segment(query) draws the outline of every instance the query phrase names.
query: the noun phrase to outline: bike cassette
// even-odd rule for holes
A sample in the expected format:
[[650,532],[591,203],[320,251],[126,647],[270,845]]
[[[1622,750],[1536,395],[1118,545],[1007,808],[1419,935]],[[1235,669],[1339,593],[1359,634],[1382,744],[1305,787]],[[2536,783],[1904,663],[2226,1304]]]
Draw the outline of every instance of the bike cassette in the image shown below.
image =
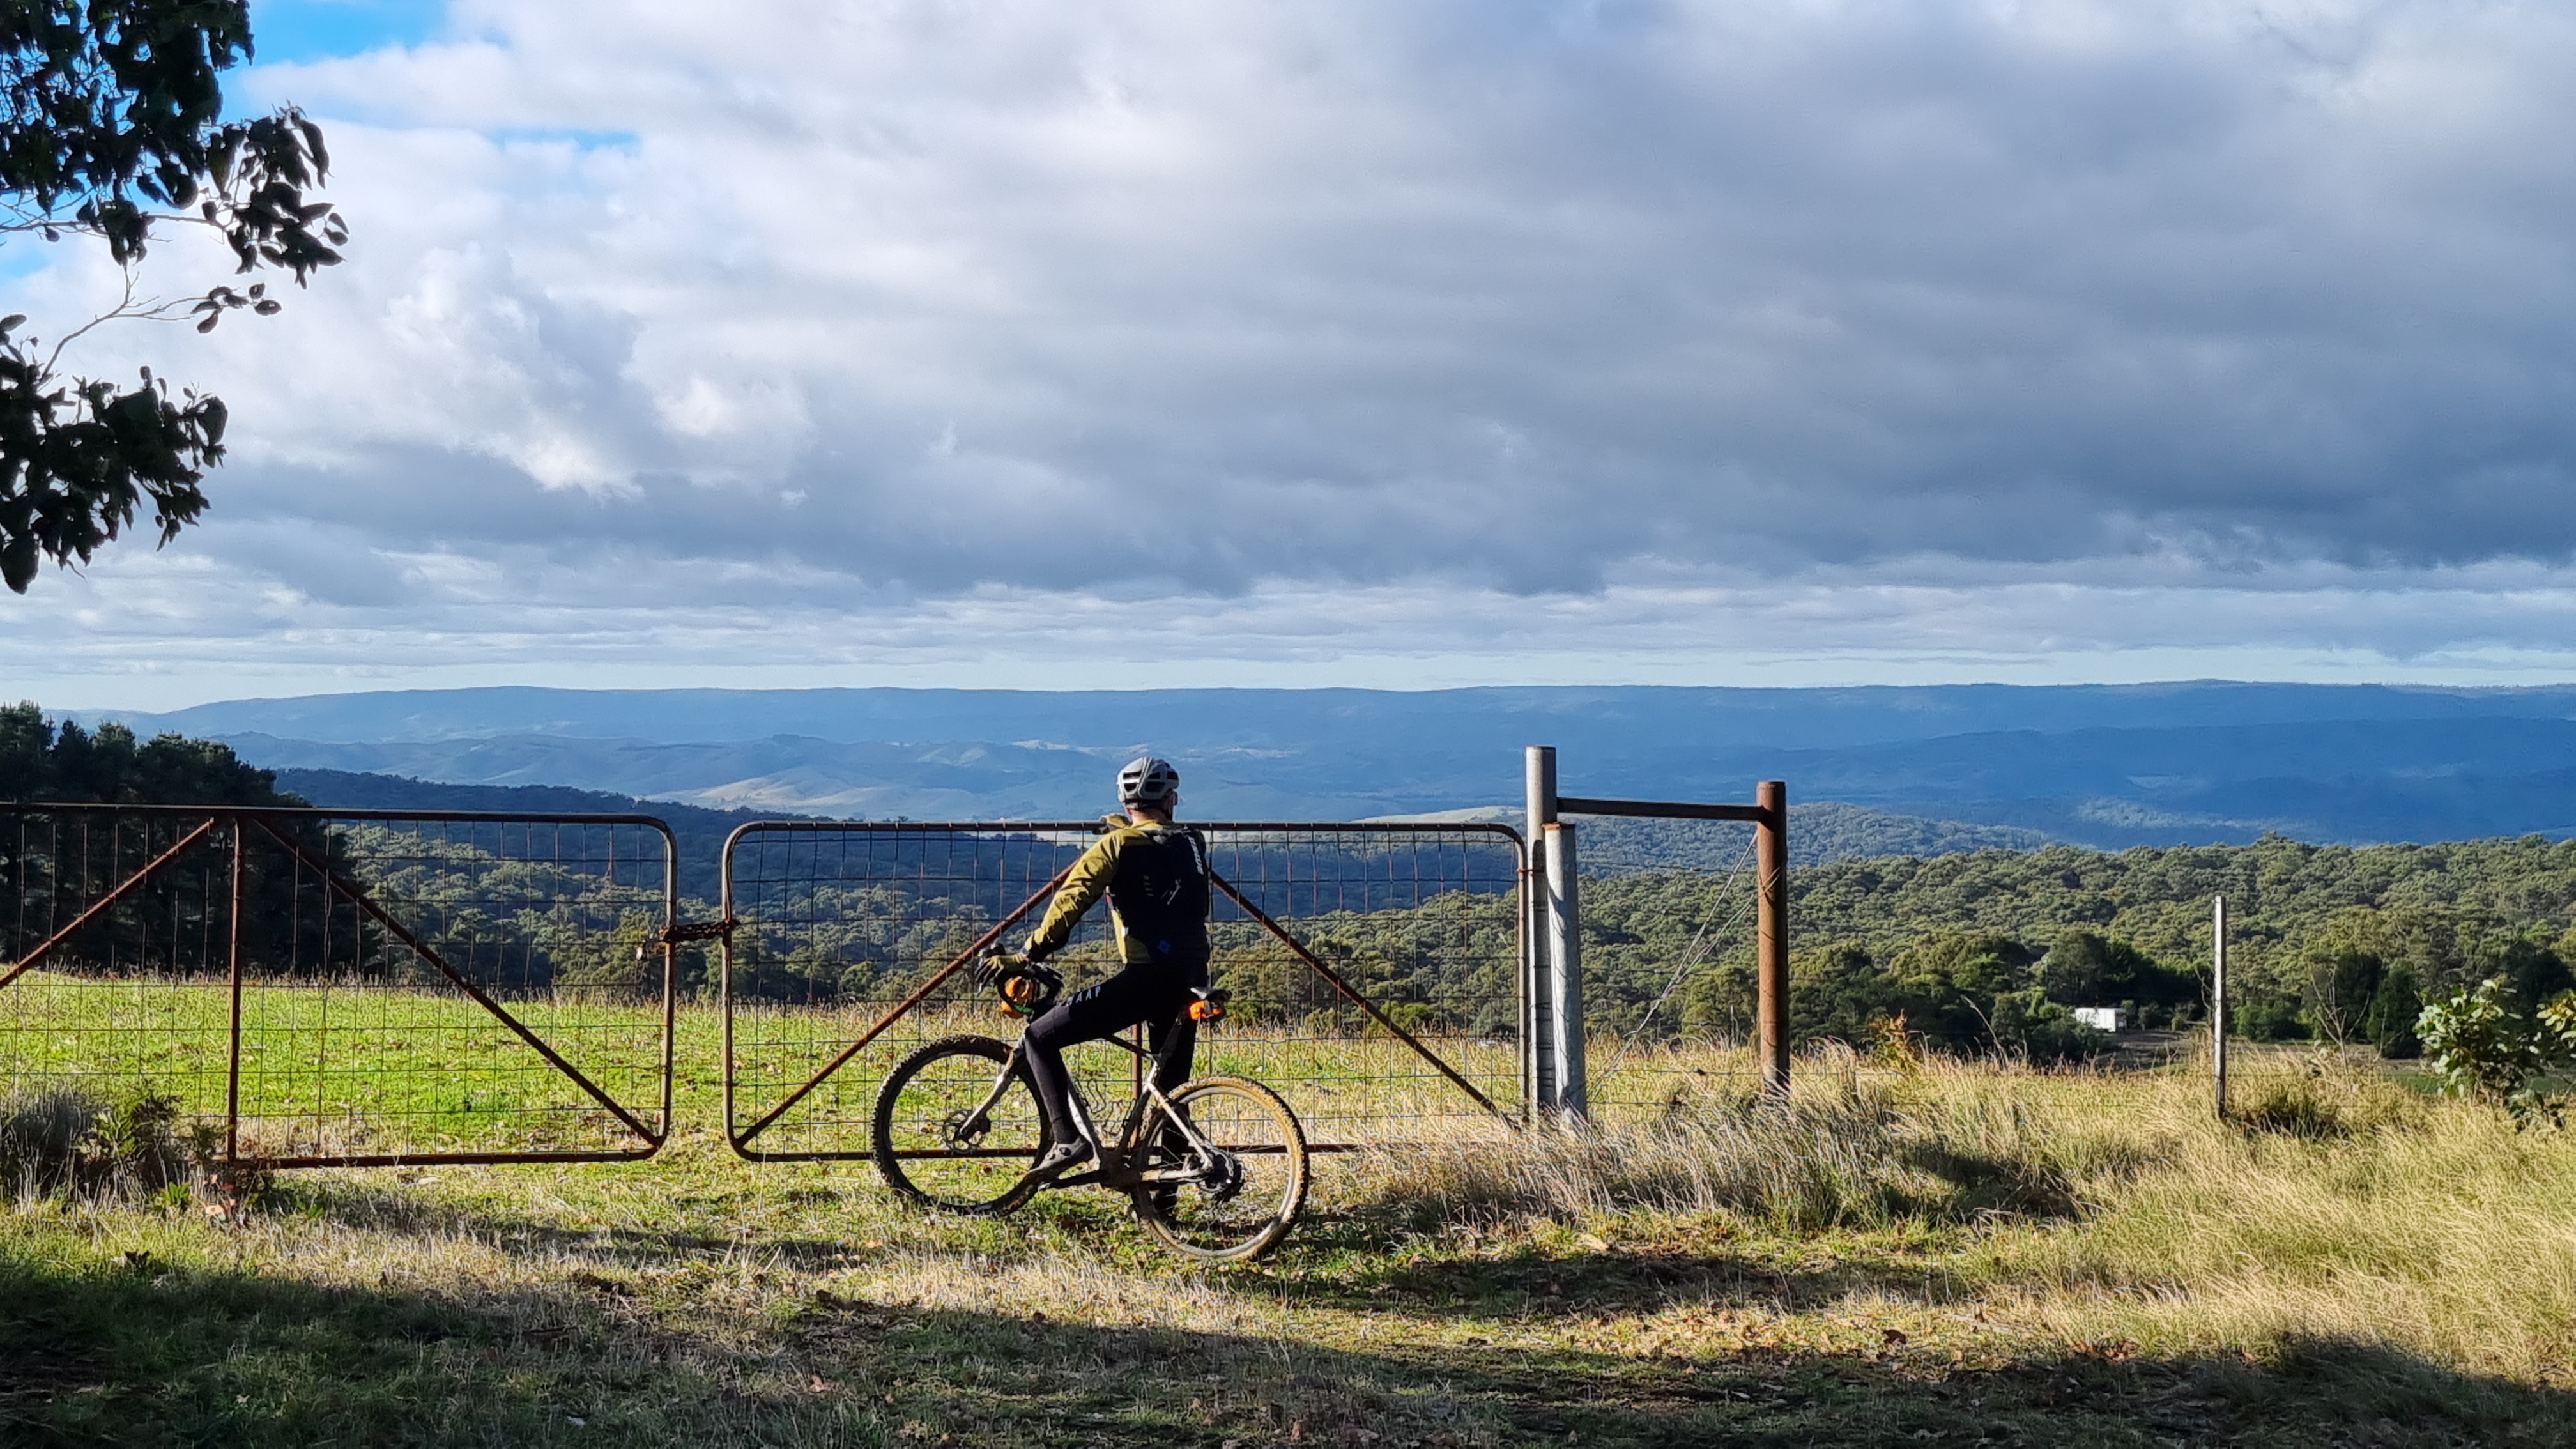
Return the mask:
[[1240,1193],[1244,1185],[1244,1174],[1240,1158],[1235,1153],[1219,1151],[1213,1155],[1213,1160],[1200,1177],[1197,1186],[1210,1204],[1227,1203]]

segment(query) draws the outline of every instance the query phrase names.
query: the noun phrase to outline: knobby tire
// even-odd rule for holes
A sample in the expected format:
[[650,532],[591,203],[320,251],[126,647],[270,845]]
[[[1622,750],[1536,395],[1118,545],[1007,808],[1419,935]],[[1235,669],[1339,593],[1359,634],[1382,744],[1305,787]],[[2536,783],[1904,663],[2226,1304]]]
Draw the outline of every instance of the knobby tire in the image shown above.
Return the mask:
[[[1292,1230],[1305,1200],[1309,1178],[1308,1150],[1301,1126],[1287,1104],[1270,1088],[1241,1077],[1217,1076],[1193,1080],[1171,1094],[1173,1103],[1214,1146],[1231,1152],[1242,1170],[1239,1188],[1231,1197],[1223,1195],[1221,1184],[1195,1183],[1142,1184],[1130,1190],[1135,1213],[1153,1236],[1179,1254],[1205,1261],[1247,1261],[1269,1251]],[[1128,1162],[1152,1168],[1178,1165],[1180,1158],[1166,1138],[1172,1134],[1160,1112],[1148,1112],[1128,1144]]]
[[[988,1095],[1012,1049],[1006,1043],[980,1035],[959,1035],[932,1041],[902,1058],[888,1073],[876,1097],[872,1122],[871,1155],[884,1180],[901,1198],[924,1207],[963,1214],[994,1214],[1017,1208],[1035,1191],[1021,1180],[1050,1139],[1024,1064],[1016,1068],[983,1133],[962,1140],[954,1129],[957,1120]],[[980,1155],[954,1158],[915,1155],[962,1148]]]

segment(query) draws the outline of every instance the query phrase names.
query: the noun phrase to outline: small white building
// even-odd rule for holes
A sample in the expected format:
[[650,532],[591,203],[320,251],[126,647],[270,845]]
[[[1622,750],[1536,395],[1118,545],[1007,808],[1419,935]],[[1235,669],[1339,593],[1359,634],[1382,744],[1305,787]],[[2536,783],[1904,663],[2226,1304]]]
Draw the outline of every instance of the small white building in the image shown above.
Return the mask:
[[2081,1006],[2072,1009],[2074,1016],[2079,1023],[2107,1033],[2117,1033],[2130,1028],[2129,1012],[2125,1008],[2113,1006]]

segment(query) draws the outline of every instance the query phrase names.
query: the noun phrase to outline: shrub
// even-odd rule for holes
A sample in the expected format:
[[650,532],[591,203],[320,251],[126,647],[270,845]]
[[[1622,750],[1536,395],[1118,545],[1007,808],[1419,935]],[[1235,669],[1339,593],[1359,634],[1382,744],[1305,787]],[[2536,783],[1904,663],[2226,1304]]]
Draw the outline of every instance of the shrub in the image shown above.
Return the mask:
[[2254,1041],[2275,1042],[2305,1040],[2310,1032],[2296,1003],[2278,999],[2256,998],[2231,1007],[2231,1024],[2235,1033]]
[[2576,1065],[2576,990],[2562,991],[2536,1010],[2523,1009],[2513,979],[2497,974],[2423,1009],[2415,1027],[2433,1066],[2450,1090],[2501,1105],[2519,1124],[2541,1115],[2557,1121],[2563,1108],[2558,1098],[2544,1088],[2549,1075]]
[[186,1185],[210,1175],[218,1152],[211,1127],[188,1121],[173,1098],[139,1088],[110,1103],[77,1089],[51,1087],[0,1100],[0,1189],[23,1195],[149,1195],[174,1185]]
[[1995,1042],[2003,1053],[2038,1065],[2085,1059],[2107,1050],[2108,1040],[2102,1033],[2077,1021],[2069,1007],[2047,999],[2037,988],[2024,992],[2007,992],[1996,996],[1990,1024]]

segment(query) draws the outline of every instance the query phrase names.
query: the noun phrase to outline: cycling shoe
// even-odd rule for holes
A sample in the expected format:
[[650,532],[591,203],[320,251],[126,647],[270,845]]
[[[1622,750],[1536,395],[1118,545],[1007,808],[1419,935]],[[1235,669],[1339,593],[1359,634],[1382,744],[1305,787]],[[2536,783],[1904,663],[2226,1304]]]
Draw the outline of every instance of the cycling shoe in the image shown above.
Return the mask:
[[1086,1139],[1054,1143],[1037,1160],[1022,1179],[1023,1186],[1042,1186],[1075,1167],[1090,1161],[1095,1155],[1094,1145]]

